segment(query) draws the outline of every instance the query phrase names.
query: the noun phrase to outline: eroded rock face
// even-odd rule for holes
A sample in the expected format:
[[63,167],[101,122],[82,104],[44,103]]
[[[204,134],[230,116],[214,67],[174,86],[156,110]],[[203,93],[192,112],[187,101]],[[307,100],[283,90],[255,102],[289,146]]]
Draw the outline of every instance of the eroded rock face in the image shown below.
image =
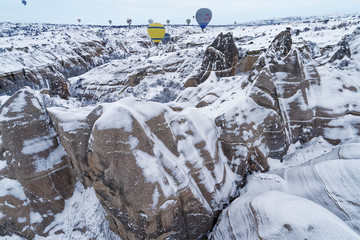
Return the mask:
[[[224,152],[230,161],[231,166],[243,175],[254,170],[267,171],[267,157],[281,159],[286,152],[288,145],[299,141],[303,144],[315,137],[321,136],[331,143],[335,144],[355,136],[359,133],[359,121],[358,117],[359,105],[355,100],[355,95],[359,90],[354,84],[353,79],[347,79],[341,76],[342,63],[352,66],[348,60],[344,63],[340,61],[334,66],[337,70],[332,73],[326,72],[325,67],[315,62],[311,57],[307,46],[296,48],[291,47],[291,33],[287,30],[279,34],[269,47],[268,51],[262,54],[254,65],[247,81],[243,86],[248,96],[245,103],[235,107],[216,118],[216,124],[222,129],[221,140]],[[339,57],[350,56],[350,51],[348,43],[343,41],[339,49],[334,55]]]
[[201,67],[200,72],[196,78],[195,86],[199,85],[206,80],[209,76],[211,72],[215,72],[217,77],[223,77],[234,76],[236,72],[236,66],[239,59],[239,55],[238,50],[234,42],[233,35],[230,33],[224,34],[220,33],[211,45],[206,49]]
[[286,30],[278,34],[272,42],[268,49],[268,51],[271,51],[276,53],[282,57],[284,57],[290,52],[292,45],[292,41],[290,29],[291,28],[287,28]]
[[[353,183],[359,180],[358,172],[360,168],[360,164],[358,151],[359,143],[355,143],[333,146],[320,137],[311,140],[308,144],[302,145],[295,154],[307,164],[292,166],[276,171],[276,173],[259,173],[249,176],[247,186],[241,190],[240,197],[233,201],[228,208],[224,210],[208,239],[265,239],[272,238],[279,239],[284,238],[291,239],[314,238],[319,239],[336,238],[359,239],[359,226],[359,195],[358,186]],[[311,149],[321,149],[320,159],[315,155],[308,155],[302,159],[300,156]],[[339,155],[343,159],[336,159]],[[292,158],[290,153],[288,160]],[[231,226],[238,226],[237,228]]]
[[245,56],[241,57],[236,68],[236,73],[242,73],[251,71],[253,66],[258,59],[260,55],[262,52],[262,50],[258,50],[260,51],[252,51],[245,53]]
[[[174,84],[169,78],[166,78],[166,74],[173,73],[177,75],[185,75],[190,74],[186,71],[192,70],[193,66],[197,66],[192,61],[201,61],[196,59],[185,59],[181,56],[177,57],[169,57],[165,60],[148,60],[144,63],[144,59],[136,59],[130,67],[128,62],[124,61],[116,61],[116,60],[88,72],[80,77],[76,77],[69,79],[72,95],[77,97],[86,104],[90,103],[113,102],[128,96],[133,96],[158,102],[167,102],[174,99],[177,91],[180,91],[182,87],[178,84]],[[154,97],[146,96],[147,90],[159,86],[164,90]]]
[[1,221],[0,236],[15,234],[30,239],[35,235],[46,236],[50,229],[46,227],[55,219],[54,215],[60,212],[64,209],[65,200],[72,196],[75,180],[75,176],[69,163],[69,159],[65,150],[60,143],[54,130],[51,126],[42,102],[30,89],[26,88],[13,95],[0,109],[1,156],[0,161],[5,162],[5,167],[0,170],[0,183],[3,188],[0,194],[0,217]]
[[44,88],[49,89],[49,93],[52,95],[57,95],[67,100],[70,96],[67,81],[68,78],[80,75],[99,65],[103,64],[112,58],[117,57],[112,55],[115,50],[106,48],[106,42],[95,41],[83,42],[78,44],[78,48],[71,49],[71,56],[69,57],[49,59],[46,61],[53,61],[53,63],[46,66],[40,66],[36,68],[29,68],[24,65],[24,68],[17,71],[0,73],[0,95],[11,95],[20,89],[25,86],[31,87],[33,89],[40,89]]
[[336,61],[336,60],[340,60],[344,58],[346,55],[349,59],[351,57],[351,53],[350,48],[348,42],[346,38],[342,39],[338,44],[338,49],[333,55],[330,59],[329,61],[330,63]]
[[[254,65],[248,79],[248,88],[247,90],[249,98],[246,99],[246,104],[240,107],[235,106],[230,112],[230,115],[225,113],[216,119],[216,123],[222,130],[221,139],[222,143],[222,147],[230,162],[230,165],[240,174],[244,176],[249,172],[256,171],[268,171],[267,157],[280,158],[286,151],[288,141],[286,133],[286,126],[283,113],[279,101],[280,95],[276,86],[277,72],[286,72],[289,76],[291,82],[297,81],[302,82],[301,74],[302,66],[297,61],[296,56],[298,52],[291,52],[291,38],[290,31],[287,30],[279,34],[271,44],[267,52],[262,54]],[[286,92],[289,92],[284,90],[281,94]]]
[[[126,239],[139,239],[154,238],[163,239],[167,237],[178,239],[193,239],[201,236],[209,231],[212,227],[213,221],[222,207],[236,191],[236,183],[242,179],[231,171],[217,141],[217,129],[208,119],[196,112],[182,113],[176,113],[164,105],[153,103],[143,103],[125,99],[115,103],[98,107],[84,118],[75,120],[83,124],[70,124],[79,128],[73,129],[67,129],[65,123],[61,116],[65,113],[53,109],[49,109],[55,124],[62,134],[62,141],[71,158],[77,172],[82,172],[84,184],[93,186],[101,202],[108,214],[108,218],[113,230]],[[88,141],[88,150],[83,146],[80,150],[75,148],[75,143],[85,146]],[[86,127],[91,125],[90,119],[95,120],[92,127]],[[70,133],[76,131],[76,135]],[[83,134],[83,138],[77,137]]]

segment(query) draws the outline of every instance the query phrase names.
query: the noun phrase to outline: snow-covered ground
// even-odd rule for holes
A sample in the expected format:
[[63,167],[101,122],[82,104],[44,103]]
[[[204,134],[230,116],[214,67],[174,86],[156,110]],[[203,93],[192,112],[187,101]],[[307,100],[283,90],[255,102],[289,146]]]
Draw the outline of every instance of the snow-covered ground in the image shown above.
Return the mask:
[[[321,138],[317,138],[302,147],[297,144],[292,145],[292,151],[285,156],[284,165],[274,161],[268,173],[258,173],[248,177],[248,182],[244,188],[240,190],[240,197],[233,202],[222,214],[211,236],[215,239],[229,239],[234,237],[238,239],[287,239],[360,239],[359,190],[359,170],[360,164],[359,153],[359,144],[350,143],[337,147],[331,146]],[[339,153],[346,152],[349,158],[339,160]]]
[[[346,34],[350,34],[360,23],[358,16],[352,16],[347,18],[330,19],[326,24],[321,20],[280,23],[273,25],[248,26],[244,25],[230,26],[209,26],[204,33],[196,26],[164,26],[174,41],[174,44],[156,46],[152,44],[147,34],[146,26],[135,26],[130,29],[126,27],[111,27],[80,25],[16,24],[8,23],[0,23],[0,66],[0,76],[6,73],[34,69],[63,61],[72,57],[79,57],[79,49],[87,50],[86,43],[92,41],[102,42],[112,55],[103,61],[107,63],[111,59],[119,59],[92,70],[83,75],[69,79],[70,89],[74,95],[79,94],[85,95],[93,90],[97,90],[96,102],[100,101],[104,102],[113,101],[128,96],[134,96],[140,99],[162,102],[173,101],[182,91],[184,82],[199,70],[203,54],[207,46],[211,44],[219,33],[232,32],[240,54],[245,52],[266,49],[277,34],[289,27],[292,29],[293,44],[301,44],[305,41],[314,48],[314,55],[321,48],[338,43]],[[149,74],[135,87],[129,87],[122,85],[129,76],[146,67],[152,67],[152,71],[161,70],[165,71],[155,74]],[[108,91],[109,86],[101,86],[106,83],[119,86],[111,89],[111,94],[103,94]],[[165,64],[171,64],[177,71],[166,69]],[[82,85],[86,85],[89,87],[83,91],[79,88],[80,80]]]

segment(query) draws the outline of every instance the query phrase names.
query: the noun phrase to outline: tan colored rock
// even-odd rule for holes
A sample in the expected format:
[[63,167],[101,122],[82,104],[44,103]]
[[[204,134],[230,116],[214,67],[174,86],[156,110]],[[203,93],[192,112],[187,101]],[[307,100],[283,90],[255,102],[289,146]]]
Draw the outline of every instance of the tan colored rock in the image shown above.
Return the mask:
[[[212,138],[203,138],[209,134],[216,134],[216,130],[209,120],[204,119],[202,127],[208,126],[206,134],[197,126],[198,119],[202,115],[186,115],[174,112],[170,108],[154,103],[141,103],[127,98],[116,103],[98,107],[86,116],[72,119],[82,124],[69,124],[61,116],[67,112],[62,112],[54,108],[49,110],[56,127],[63,137],[61,139],[77,172],[83,174],[82,182],[89,186],[93,186],[101,203],[108,214],[108,219],[113,231],[126,239],[163,239],[167,237],[178,239],[195,239],[210,231],[214,219],[218,214],[224,200],[237,189],[233,185],[233,179],[241,178],[232,172],[223,156],[219,154],[220,149],[217,142]],[[88,148],[75,149],[76,144],[83,146],[88,144]],[[64,126],[79,126],[69,129]],[[220,175],[216,173],[225,173]]]
[[15,189],[10,188],[5,196],[0,196],[0,200],[1,212],[7,217],[1,219],[2,224],[0,235],[10,235],[14,234],[28,238],[33,238],[35,234],[46,237],[49,230],[45,231],[46,227],[54,220],[54,215],[64,210],[64,201],[73,195],[75,176],[70,166],[68,157],[48,119],[42,102],[38,98],[34,96],[34,92],[27,87],[13,95],[0,109],[1,121],[0,120],[1,143],[1,151],[0,160],[6,161],[6,169],[1,171],[0,180],[3,184],[10,183]]
[[190,77],[188,80],[187,79],[184,85],[185,88],[191,87],[195,87],[196,85],[197,77],[195,76]]
[[211,72],[215,72],[217,77],[223,77],[234,76],[236,72],[236,66],[238,62],[239,58],[238,50],[234,42],[233,37],[231,33],[223,34],[221,32],[211,45],[206,49],[201,67],[201,71],[197,77],[196,85],[198,85],[205,81],[209,77]]
[[245,57],[240,58],[238,63],[236,67],[236,72],[237,74],[251,71],[252,67],[259,57],[259,56],[261,53],[261,51],[250,51],[252,52],[247,52]]

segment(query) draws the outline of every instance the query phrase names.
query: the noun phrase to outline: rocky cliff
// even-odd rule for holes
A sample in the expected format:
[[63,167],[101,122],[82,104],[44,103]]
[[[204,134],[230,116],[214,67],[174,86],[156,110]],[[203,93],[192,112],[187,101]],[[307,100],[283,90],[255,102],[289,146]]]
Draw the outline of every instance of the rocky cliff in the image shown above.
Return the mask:
[[[169,237],[179,239],[194,239],[206,233],[211,229],[213,221],[229,198],[235,194],[235,183],[241,179],[231,171],[224,156],[219,148],[216,126],[204,116],[194,111],[178,113],[160,104],[152,103],[144,103],[125,99],[113,104],[99,106],[82,119],[72,119],[82,124],[77,124],[62,120],[68,113],[55,108],[49,109],[51,117],[60,135],[61,140],[71,157],[71,161],[85,185],[94,187],[96,193],[108,214],[108,218],[114,231],[129,239],[165,238]],[[80,126],[76,128],[68,128],[67,125]]]
[[[95,67],[103,64],[115,58],[122,58],[129,52],[122,42],[114,41],[109,41],[108,36],[103,33],[92,34],[85,37],[81,30],[73,27],[67,26],[65,31],[70,33],[61,32],[56,36],[51,30],[55,26],[49,26],[43,27],[36,24],[29,26],[20,27],[9,24],[2,23],[3,28],[13,29],[12,36],[1,42],[0,49],[1,57],[0,68],[0,96],[5,95],[11,95],[23,87],[28,86],[34,89],[47,89],[51,95],[60,97],[66,99],[70,97],[67,80],[69,78],[80,75]],[[21,34],[24,34],[27,40],[23,42],[17,40],[22,38]],[[76,36],[77,32],[80,32],[81,36]]]
[[0,236],[16,234],[31,239],[36,235],[46,236],[50,230],[49,226],[55,219],[55,215],[64,210],[65,200],[72,196],[76,177],[70,163],[68,155],[60,142],[55,130],[50,124],[50,120],[47,114],[41,98],[37,97],[31,89],[24,89],[13,95],[0,109],[1,115],[0,125],[1,139],[1,162],[5,165],[0,169],[1,179],[0,177],[1,187],[8,186],[0,191],[1,216],[7,216],[1,218]]

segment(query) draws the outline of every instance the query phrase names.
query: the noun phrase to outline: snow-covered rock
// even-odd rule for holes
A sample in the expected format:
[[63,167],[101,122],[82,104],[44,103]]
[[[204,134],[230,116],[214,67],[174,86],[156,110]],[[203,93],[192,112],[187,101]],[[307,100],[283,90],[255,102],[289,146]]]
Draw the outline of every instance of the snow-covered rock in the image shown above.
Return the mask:
[[[0,161],[0,222],[0,235],[9,238],[36,238],[117,239],[110,229],[124,238],[188,238],[207,237],[217,217],[226,205],[239,196],[222,214],[219,222],[211,233],[211,237],[256,238],[318,238],[330,236],[352,239],[359,239],[358,179],[359,107],[360,48],[358,18],[348,17],[306,21],[290,18],[274,25],[261,25],[208,26],[206,34],[194,26],[167,26],[167,30],[173,37],[171,43],[154,46],[146,34],[146,26],[119,27],[0,23],[0,76],[4,94],[10,94],[25,84],[40,91],[24,89],[12,96],[1,96],[1,131],[3,149]],[[197,87],[183,87],[188,79],[198,75],[202,70],[210,72]],[[232,32],[223,36],[224,44],[235,51],[222,50],[210,45],[222,42],[215,39],[223,32]],[[48,186],[48,191],[29,186],[27,177]],[[229,227],[240,222],[240,234]],[[216,72],[230,69],[232,73],[225,76]],[[202,59],[208,52],[212,59]]]
[[263,193],[245,196],[234,201],[228,209],[221,215],[221,219],[214,231],[211,235],[209,239],[250,239],[317,239],[321,240],[330,239],[359,239],[359,236],[347,225],[332,213],[321,206],[303,198],[276,191],[269,191]]
[[94,188],[101,202],[111,218],[112,229],[116,229],[121,236],[128,238],[161,238],[166,236],[178,239],[193,239],[209,231],[212,226],[212,222],[222,208],[236,192],[236,182],[242,180],[240,176],[231,171],[226,158],[219,147],[217,130],[215,125],[195,109],[191,109],[178,113],[161,104],[140,102],[126,98],[117,102],[109,104],[103,104],[96,108],[90,113],[84,112],[85,118],[75,116],[70,118],[66,116],[74,113],[56,108],[49,109],[51,116],[61,135],[60,136],[75,168],[84,179],[84,183]]
[[75,175],[71,167],[67,153],[59,141],[47,115],[41,97],[36,97],[33,90],[27,88],[16,93],[3,104],[0,111],[1,153],[0,158],[2,165],[0,172],[0,217],[2,225],[0,235],[9,235],[13,234],[32,239],[36,234],[40,236],[48,236],[48,226],[54,220],[54,216],[64,209],[65,200],[72,196],[75,182]]
[[48,89],[52,95],[58,95],[63,98],[68,98],[69,96],[67,81],[68,78],[80,75],[95,67],[103,64],[111,59],[123,57],[127,52],[122,43],[110,40],[106,33],[102,34],[100,29],[95,33],[91,31],[85,32],[80,28],[72,26],[60,26],[35,24],[31,25],[20,24],[0,23],[0,27],[13,29],[8,34],[12,36],[0,38],[0,95],[11,95],[24,86],[28,86],[34,89]]
[[[314,238],[319,239],[359,239],[359,210],[359,189],[358,189],[360,160],[333,160],[333,152],[337,152],[335,147],[332,152],[324,151],[319,155],[313,151],[309,156],[310,160],[301,166],[291,166],[265,174],[255,174],[248,178],[248,183],[240,192],[240,196],[221,214],[220,219],[211,234],[211,239],[290,239]],[[314,146],[308,145],[307,149],[312,150]],[[348,149],[348,145],[344,145],[344,149]],[[329,147],[322,144],[324,149]]]

